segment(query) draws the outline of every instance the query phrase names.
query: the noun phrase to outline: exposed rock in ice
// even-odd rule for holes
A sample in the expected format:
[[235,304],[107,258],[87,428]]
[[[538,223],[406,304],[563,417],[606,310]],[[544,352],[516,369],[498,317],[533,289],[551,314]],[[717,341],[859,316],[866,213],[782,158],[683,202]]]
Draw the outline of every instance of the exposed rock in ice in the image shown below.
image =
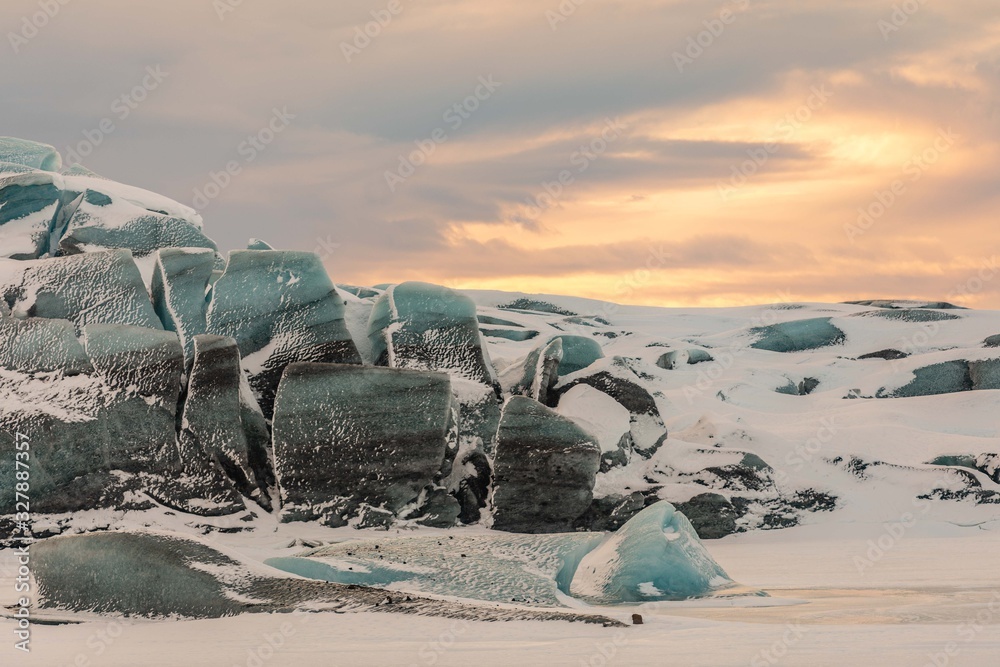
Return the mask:
[[189,366],[193,358],[195,336],[206,333],[207,294],[215,260],[215,252],[209,249],[168,248],[158,251],[151,286],[154,308],[166,330],[176,332],[184,348],[185,358]]
[[780,323],[751,329],[751,334],[755,339],[751,346],[756,349],[784,353],[811,350],[829,346],[842,344],[845,340],[845,333],[831,323],[831,318],[814,318]]
[[0,162],[7,162],[45,171],[58,172],[62,165],[62,158],[55,148],[49,145],[11,137],[0,137]]
[[983,342],[983,346],[990,348],[1000,347],[1000,334],[987,337]]
[[557,410],[558,413],[572,420],[594,437],[601,448],[601,470],[606,471],[615,466],[625,465],[629,460],[632,442],[631,431],[631,415],[625,407],[609,395],[585,384],[578,384],[561,396]]
[[737,527],[736,522],[738,515],[732,504],[726,497],[716,493],[703,493],[691,497],[687,502],[676,504],[676,509],[684,514],[689,520],[701,539],[718,539],[734,533]]
[[524,329],[503,328],[489,327],[481,327],[481,333],[487,337],[500,338],[512,341],[519,342],[534,339],[539,335],[539,331]]
[[[347,365],[296,363],[287,367],[275,401],[274,434],[275,471],[280,492],[283,521],[319,519],[330,522],[332,517],[324,517],[338,498],[382,507],[395,512],[414,502],[426,487],[433,486],[450,472],[450,459],[456,451],[451,388],[448,377],[442,374]],[[335,518],[342,520],[346,508],[338,505]]]
[[630,368],[627,360],[621,357],[614,357],[595,364],[588,368],[588,374],[578,373],[561,381],[555,393],[558,401],[566,393],[582,383],[608,395],[628,410],[631,416],[631,449],[645,458],[649,458],[666,441],[667,431],[655,401],[651,394],[638,383],[639,379]]
[[874,359],[876,358],[886,360],[895,360],[907,358],[909,355],[904,352],[892,348],[865,354],[858,357],[859,360]]
[[29,316],[71,320],[79,331],[89,323],[130,325],[161,330],[162,325],[154,310],[138,269],[127,249],[59,258],[19,262],[0,260],[0,291],[12,307],[13,315],[20,317]]
[[236,338],[250,382],[266,416],[273,411],[274,396],[284,368],[292,362],[303,361],[360,364],[361,360],[344,320],[344,303],[333,286],[318,256],[306,252],[244,250],[232,252],[224,274],[214,285],[207,315],[207,333]]
[[599,531],[615,531],[619,529],[629,520],[645,508],[648,502],[656,502],[655,497],[647,499],[643,492],[636,491],[626,495],[614,494],[594,499],[586,512],[576,522],[576,529]]
[[600,466],[601,449],[591,436],[573,422],[527,397],[515,396],[507,402],[501,419],[494,466],[495,482],[491,501],[493,508],[493,528],[504,531],[534,533],[557,532],[571,530],[575,520],[586,511],[591,502],[595,478]]
[[705,595],[715,590],[732,586],[732,581],[704,548],[688,520],[669,503],[660,502],[645,509],[582,559],[570,586],[570,594],[588,601],[604,604],[682,599]]
[[443,371],[459,377],[489,385],[496,383],[495,372],[479,331],[475,305],[471,299],[445,287],[416,282],[406,282],[389,288],[376,302],[369,324],[369,337],[372,342],[373,355],[378,365],[419,370]]

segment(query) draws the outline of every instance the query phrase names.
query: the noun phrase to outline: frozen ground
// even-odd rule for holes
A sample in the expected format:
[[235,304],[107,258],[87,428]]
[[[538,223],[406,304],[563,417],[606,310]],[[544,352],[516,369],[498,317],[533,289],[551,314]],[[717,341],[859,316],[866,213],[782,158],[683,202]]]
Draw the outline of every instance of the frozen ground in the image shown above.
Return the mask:
[[[260,615],[208,621],[150,622],[98,619],[75,625],[34,626],[31,656],[14,652],[11,620],[0,620],[4,641],[2,664],[121,666],[282,665],[328,667],[355,665],[751,665],[809,665],[814,667],[862,664],[996,666],[1000,650],[1000,526],[993,524],[972,529],[932,522],[916,524],[890,540],[883,537],[884,555],[867,552],[887,531],[878,524],[831,524],[738,535],[707,543],[714,556],[738,582],[767,590],[772,598],[700,601],[614,608],[610,615],[627,620],[634,611],[644,615],[643,626],[619,629],[560,623],[481,623],[381,614],[324,614]],[[11,570],[7,566],[2,587],[4,602],[12,595]],[[228,536],[249,552],[255,551],[245,538]],[[861,571],[857,558],[870,559]],[[258,551],[271,551],[267,544],[259,543]]]

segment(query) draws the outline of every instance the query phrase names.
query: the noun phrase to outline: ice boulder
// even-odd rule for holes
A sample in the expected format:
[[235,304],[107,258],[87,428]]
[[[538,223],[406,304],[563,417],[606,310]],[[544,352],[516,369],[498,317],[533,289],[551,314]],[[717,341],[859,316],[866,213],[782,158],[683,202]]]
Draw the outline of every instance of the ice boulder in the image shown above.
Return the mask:
[[1000,359],[975,360],[969,362],[969,372],[973,390],[1000,390]]
[[193,358],[195,337],[206,332],[207,293],[214,267],[216,255],[211,249],[170,248],[158,251],[151,286],[154,308],[166,330],[176,332],[184,348],[186,359],[189,365]]
[[49,252],[51,232],[60,209],[62,177],[57,174],[32,168],[18,164],[0,162],[0,256],[20,260],[35,259]]
[[180,382],[184,368],[182,351],[178,338],[174,333],[163,330],[112,324],[88,324],[83,331],[83,339],[87,353],[95,368],[112,390],[134,393],[150,399],[156,399],[162,407],[172,413],[176,412],[180,390]]
[[623,405],[607,394],[585,384],[578,384],[561,396],[557,410],[558,413],[572,420],[595,438],[601,449],[601,471],[608,471],[613,467],[628,464],[632,449],[631,424],[631,414]]
[[268,559],[266,564],[284,571],[311,579],[354,585],[387,587],[408,592],[452,596],[474,600],[530,606],[556,607],[564,605],[561,596],[567,594],[576,567],[582,557],[605,538],[601,533],[572,533],[548,535],[493,534],[480,535],[455,535],[446,537],[415,537],[359,540],[311,549],[293,557]]
[[240,392],[242,373],[238,348],[235,339],[200,334],[194,338],[194,359],[183,410],[180,437],[182,444],[201,449],[224,470],[239,491],[246,496],[255,496],[260,492],[267,493],[267,480],[270,476],[270,453],[259,440],[249,441],[243,420]]
[[733,586],[733,582],[705,549],[688,520],[667,502],[659,502],[642,511],[581,560],[569,590],[573,596],[598,604],[675,600],[707,595],[716,590]]
[[284,521],[321,519],[338,526],[363,503],[397,512],[416,501],[427,487],[433,487],[449,472],[457,447],[450,381],[444,374],[339,364],[295,363],[287,367],[277,394],[273,425],[275,469]]
[[336,291],[318,256],[308,252],[243,250],[232,252],[224,273],[214,285],[207,315],[207,333],[236,339],[250,383],[265,414],[270,417],[277,387],[286,366],[294,362],[314,362],[360,364],[361,359],[345,323],[343,300]]
[[116,617],[162,619],[227,617],[247,613],[279,613],[280,632],[289,637],[301,619],[294,613],[324,611],[347,613],[369,612],[417,614],[476,621],[544,620],[579,621],[621,627],[620,623],[605,616],[507,606],[465,604],[415,595],[399,596],[377,588],[349,586],[288,576],[279,570],[262,566],[197,538],[164,532],[104,532],[51,538],[35,542],[31,547],[32,573],[37,582],[39,607],[63,611],[96,613]]
[[523,395],[543,403],[548,403],[549,393],[558,381],[560,364],[563,358],[563,341],[557,337],[547,344],[534,348],[522,361],[513,363],[500,374],[501,385],[505,393],[511,395]]
[[66,191],[82,203],[84,194],[91,190],[100,202],[109,199],[116,202],[127,203],[149,212],[187,221],[199,229],[204,225],[201,215],[193,208],[162,195],[137,187],[113,181],[96,175],[86,169],[76,168],[64,171],[64,186]]
[[559,375],[564,376],[574,373],[590,366],[604,357],[603,349],[594,339],[583,336],[564,334],[555,337],[551,340],[560,340],[562,344],[563,356],[558,369]]
[[658,503],[634,516],[615,534],[584,532],[542,535],[502,534],[495,533],[441,537],[411,537],[356,540],[310,549],[292,557],[271,558],[265,564],[306,578],[360,586],[372,586],[419,594],[432,594],[499,603],[551,607],[567,605],[567,595],[579,596],[599,605],[660,600],[676,600],[709,595],[734,584],[701,545],[688,522],[667,503]]
[[6,162],[21,165],[35,169],[53,172],[58,172],[62,165],[62,158],[56,149],[52,146],[27,140],[10,137],[0,137],[0,162]]
[[206,237],[199,227],[189,221],[145,209],[116,196],[95,190],[87,189],[77,205],[59,242],[60,253],[66,255],[112,249],[128,248],[137,259],[148,257],[160,248],[179,247],[200,247],[215,250],[216,244]]
[[276,250],[270,244],[260,239],[255,238],[251,238],[248,243],[247,250]]
[[244,565],[191,538],[147,533],[99,533],[87,535],[53,538],[32,544],[32,565],[43,607],[149,618],[178,617],[201,618],[228,616],[251,610],[263,602],[251,603],[239,594],[253,580]]
[[[39,377],[11,371],[0,371],[0,395],[4,396],[4,409],[0,413],[0,485],[13,489],[14,473],[15,432],[26,435],[32,444],[31,507],[38,513],[59,513],[106,508],[130,509],[149,502],[136,495],[145,492],[176,508],[183,508],[185,502],[197,496],[198,502],[192,509],[199,511],[210,507],[211,502],[202,489],[191,489],[189,494],[176,489],[172,481],[181,467],[176,442],[174,410],[133,391],[111,388],[99,374]],[[12,497],[0,499],[0,515],[14,511]]]
[[0,262],[0,292],[12,308],[12,313],[19,317],[39,317],[71,320],[79,332],[90,323],[127,325],[156,329],[163,328],[154,310],[138,269],[127,249],[105,252],[20,262]]
[[968,391],[973,388],[973,382],[970,376],[969,362],[964,360],[955,360],[918,368],[913,371],[914,378],[907,384],[895,390],[880,389],[876,395],[880,398],[890,397],[895,398],[935,395]]
[[491,501],[493,509],[493,528],[510,532],[547,533],[571,530],[574,521],[585,512],[591,503],[596,476],[600,466],[601,451],[594,439],[573,422],[530,398],[515,396],[506,403],[501,420],[494,464],[495,481]]
[[29,374],[40,372],[58,372],[68,376],[72,376],[94,371],[92,365],[77,337],[72,323],[65,320],[30,318],[22,320],[0,313],[0,367]]
[[376,302],[369,321],[369,335],[377,365],[432,371],[443,371],[455,376],[488,385],[496,384],[495,373],[479,330],[475,304],[471,299],[445,287],[417,282],[406,282],[389,288]]
[[750,333],[754,340],[750,346],[755,349],[786,353],[804,351],[842,344],[846,338],[844,332],[834,325],[831,318],[813,318],[780,323],[751,329]]
[[577,386],[586,385],[611,397],[626,409],[630,413],[629,449],[647,459],[660,448],[667,438],[667,430],[654,398],[645,388],[638,383],[638,377],[625,358],[616,356],[596,363],[587,369],[587,373],[578,373],[562,380],[551,396],[555,404],[561,402],[563,396]]

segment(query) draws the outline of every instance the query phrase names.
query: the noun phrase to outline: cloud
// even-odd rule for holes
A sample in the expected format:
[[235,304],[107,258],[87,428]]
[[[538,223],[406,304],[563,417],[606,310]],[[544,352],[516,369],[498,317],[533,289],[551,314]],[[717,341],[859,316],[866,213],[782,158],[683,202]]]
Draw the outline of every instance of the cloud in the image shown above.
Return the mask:
[[[295,122],[255,156],[205,210],[207,230],[225,248],[240,247],[253,235],[281,246],[311,250],[332,239],[341,246],[326,259],[334,279],[347,283],[426,278],[459,286],[577,294],[647,303],[716,304],[770,301],[789,288],[801,298],[838,300],[866,296],[943,298],[999,240],[995,179],[1000,153],[1000,29],[993,0],[927,4],[887,34],[879,21],[893,21],[893,3],[864,0],[768,0],[709,4],[685,0],[608,0],[583,3],[553,30],[546,14],[560,3],[525,0],[488,4],[462,0],[401,0],[402,9],[348,62],[343,49],[388,3],[291,0],[285,3],[241,3],[222,16],[205,0],[138,5],[127,0],[67,3],[18,53],[0,47],[0,81],[6,102],[2,132],[72,148],[112,110],[113,101],[139,84],[145,67],[159,64],[171,74],[85,160],[91,169],[186,201],[239,154],[242,142],[265,126],[275,107],[288,108]],[[746,7],[680,72],[674,60],[724,8]],[[900,177],[907,189],[865,233],[851,238],[844,230]],[[949,126],[963,138],[912,181],[905,166]],[[441,128],[447,137],[394,192],[385,177]],[[445,115],[475,93],[480,77],[492,75],[502,85],[456,126]],[[615,286],[662,247],[670,252],[641,285],[624,295]],[[15,32],[38,7],[33,0],[16,0],[0,6],[0,21]],[[628,127],[598,153],[591,148],[609,118]],[[973,296],[977,306],[1000,307],[1000,294],[991,284]],[[828,86],[833,96],[802,116],[815,86]],[[545,197],[565,169],[573,176],[557,196]]]

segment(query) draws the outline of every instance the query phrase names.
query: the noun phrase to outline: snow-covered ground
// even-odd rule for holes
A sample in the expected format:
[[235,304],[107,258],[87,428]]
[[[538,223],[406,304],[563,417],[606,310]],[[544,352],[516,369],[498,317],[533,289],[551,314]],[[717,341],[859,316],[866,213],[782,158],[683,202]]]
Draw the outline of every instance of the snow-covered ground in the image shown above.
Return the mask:
[[[380,613],[249,615],[221,620],[161,622],[92,618],[76,625],[33,625],[31,656],[14,652],[14,622],[0,619],[1,665],[291,665],[295,667],[347,665],[857,665],[998,665],[1000,658],[1000,507],[993,494],[1000,486],[981,470],[967,469],[964,483],[951,467],[928,465],[939,456],[1000,453],[1000,390],[982,390],[909,398],[873,398],[881,389],[894,390],[913,380],[912,370],[944,361],[996,359],[1000,350],[984,346],[985,338],[1000,334],[1000,312],[961,310],[936,311],[954,317],[928,322],[897,319],[890,310],[847,304],[785,304],[725,309],[666,309],[626,307],[563,297],[539,297],[583,317],[496,308],[524,295],[475,292],[481,316],[514,324],[484,324],[484,330],[539,332],[523,342],[488,334],[489,351],[500,372],[557,333],[584,335],[600,342],[606,357],[623,356],[657,403],[671,436],[650,460],[639,458],[598,476],[597,495],[646,491],[676,503],[707,491],[763,503],[741,517],[740,529],[752,531],[705,542],[709,551],[735,581],[771,596],[723,598],[598,610],[626,622],[641,612],[644,625],[622,628],[552,622],[485,623]],[[326,528],[313,524],[278,524],[272,516],[260,512],[251,532],[211,533],[204,538],[255,563],[303,551],[302,543],[387,536],[384,532]],[[846,334],[844,340],[827,347],[787,353],[749,348],[754,328],[781,322],[827,317]],[[80,513],[74,527],[138,528],[143,524],[182,533],[201,533],[200,525],[225,522],[152,512],[139,518],[118,513]],[[798,527],[759,531],[768,502],[809,489],[836,499],[836,508],[797,512]],[[765,489],[739,488],[704,470],[739,462],[749,452],[771,466]],[[691,348],[706,350],[715,360],[665,369],[655,364],[662,353]],[[0,603],[10,604],[14,598],[11,553],[0,553]],[[356,330],[366,320],[370,302],[348,299],[349,322]],[[820,381],[809,395],[792,395],[775,390],[810,378]],[[857,358],[890,347],[911,355],[897,361]],[[968,490],[968,479],[978,482],[979,495],[939,493]],[[579,414],[593,423],[603,423],[601,414]],[[453,531],[485,531],[479,525]]]
[[[7,637],[1,653],[3,665],[173,666],[288,665],[296,667],[447,665],[807,665],[815,667],[878,663],[887,666],[995,666],[1000,652],[1000,524],[968,529],[932,522],[917,524],[895,540],[872,565],[859,572],[856,557],[864,558],[886,529],[878,524],[841,524],[742,534],[707,543],[713,554],[735,579],[749,586],[764,588],[772,597],[668,603],[601,610],[626,622],[635,612],[643,614],[644,624],[623,629],[556,622],[483,623],[389,614],[303,614],[249,615],[221,620],[160,622],[97,619],[76,625],[34,626],[30,656],[13,651],[13,622],[0,620],[0,636]],[[7,568],[0,586],[6,602],[14,586]]]

